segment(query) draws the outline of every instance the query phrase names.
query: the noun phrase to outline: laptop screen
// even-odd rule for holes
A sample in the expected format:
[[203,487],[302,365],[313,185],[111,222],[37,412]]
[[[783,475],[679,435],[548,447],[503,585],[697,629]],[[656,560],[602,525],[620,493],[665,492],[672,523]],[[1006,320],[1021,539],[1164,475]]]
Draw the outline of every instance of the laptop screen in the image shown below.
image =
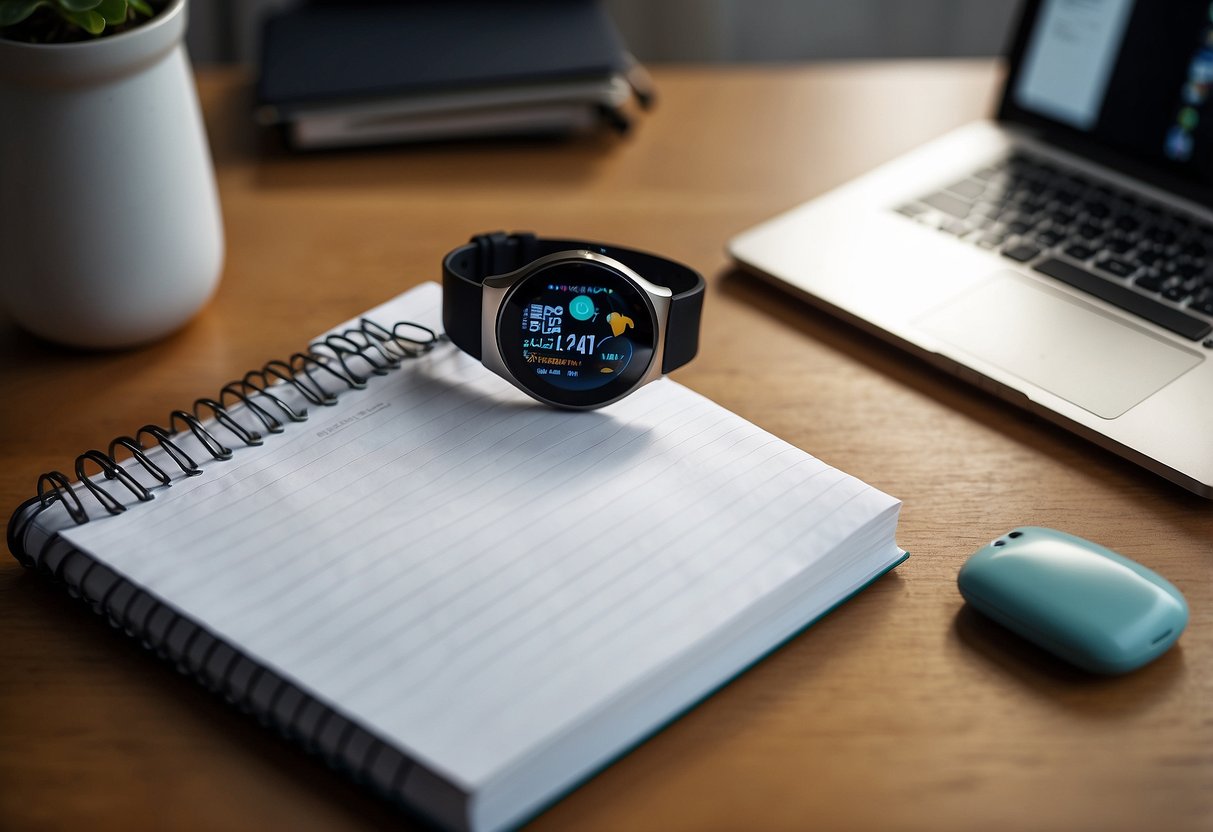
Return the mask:
[[1213,204],[1213,109],[1208,104],[1213,83],[1213,3],[1206,0],[1034,0],[1028,3],[1013,49],[1011,74],[1005,89],[999,117],[1036,128],[1050,140],[1205,203]]

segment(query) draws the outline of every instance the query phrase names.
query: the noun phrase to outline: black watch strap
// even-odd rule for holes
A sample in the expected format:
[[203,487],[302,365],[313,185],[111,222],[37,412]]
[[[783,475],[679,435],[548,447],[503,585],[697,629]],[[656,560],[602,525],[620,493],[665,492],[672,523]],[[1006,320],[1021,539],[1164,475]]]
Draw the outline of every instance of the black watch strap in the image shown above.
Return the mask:
[[619,261],[654,283],[670,288],[673,294],[666,329],[666,340],[662,372],[667,373],[689,362],[697,353],[700,321],[705,283],[699,272],[663,257],[632,249],[585,241],[541,238],[526,232],[510,234],[495,232],[474,236],[469,243],[449,253],[443,260],[443,323],[446,333],[456,345],[477,359],[481,358],[482,285],[485,278],[513,271],[540,257],[561,251],[586,250],[600,253]]

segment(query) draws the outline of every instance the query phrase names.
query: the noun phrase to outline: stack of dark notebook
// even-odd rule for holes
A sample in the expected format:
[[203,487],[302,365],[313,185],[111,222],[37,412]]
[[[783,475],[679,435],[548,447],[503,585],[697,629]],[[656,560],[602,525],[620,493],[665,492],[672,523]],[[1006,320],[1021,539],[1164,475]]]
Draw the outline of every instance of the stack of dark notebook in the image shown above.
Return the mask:
[[640,66],[629,56],[615,27],[597,0],[529,0],[507,3],[460,0],[456,2],[381,2],[312,3],[270,17],[264,26],[258,94],[258,117],[262,123],[283,126],[290,145],[302,149],[474,137],[581,133],[606,125],[623,130],[630,124],[627,111],[634,100],[647,107],[652,91]]

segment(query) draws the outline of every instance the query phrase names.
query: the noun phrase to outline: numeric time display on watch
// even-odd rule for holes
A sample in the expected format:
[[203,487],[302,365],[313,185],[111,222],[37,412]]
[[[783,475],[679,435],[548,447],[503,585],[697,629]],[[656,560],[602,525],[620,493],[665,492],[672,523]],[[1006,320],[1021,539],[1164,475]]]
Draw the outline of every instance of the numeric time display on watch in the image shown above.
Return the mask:
[[541,294],[523,306],[521,320],[523,359],[536,375],[563,389],[592,389],[605,385],[626,369],[635,352],[629,334],[635,327],[635,322],[610,286],[594,285],[547,284]]

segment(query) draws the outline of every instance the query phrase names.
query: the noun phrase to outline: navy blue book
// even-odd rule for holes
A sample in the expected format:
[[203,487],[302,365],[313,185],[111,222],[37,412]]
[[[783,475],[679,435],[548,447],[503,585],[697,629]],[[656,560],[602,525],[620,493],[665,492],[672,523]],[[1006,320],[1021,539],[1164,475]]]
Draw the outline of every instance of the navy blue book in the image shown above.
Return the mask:
[[508,3],[458,0],[454,2],[343,2],[306,5],[268,17],[264,26],[257,92],[259,120],[287,126],[292,143],[301,148],[488,135],[577,132],[604,122],[626,127],[625,107],[634,96],[646,104],[652,92],[642,72],[626,50],[616,28],[597,0],[526,0]]

